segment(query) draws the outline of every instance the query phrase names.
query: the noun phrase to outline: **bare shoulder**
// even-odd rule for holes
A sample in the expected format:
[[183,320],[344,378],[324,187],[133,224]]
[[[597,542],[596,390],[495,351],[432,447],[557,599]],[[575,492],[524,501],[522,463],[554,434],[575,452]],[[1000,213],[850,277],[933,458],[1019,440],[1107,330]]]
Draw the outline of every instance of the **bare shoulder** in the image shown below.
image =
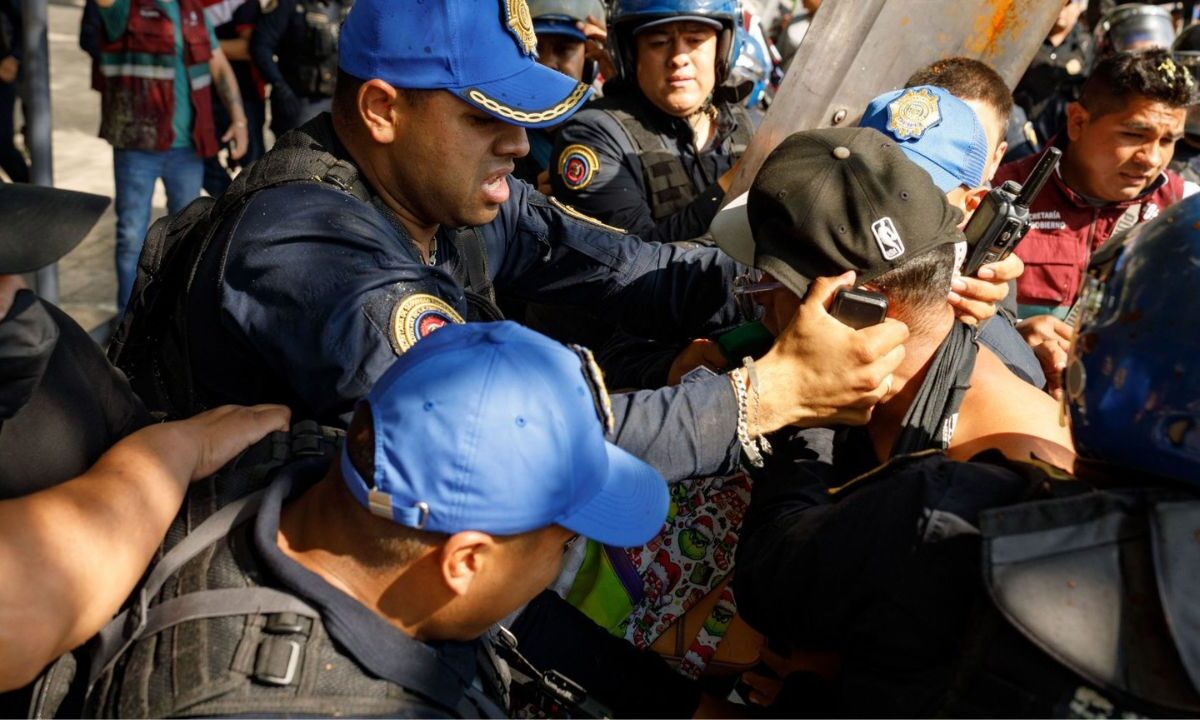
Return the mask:
[[1023,460],[1033,456],[1068,469],[1073,465],[1074,451],[1069,429],[1061,416],[1059,404],[1047,394],[1016,376],[986,347],[981,346],[972,380],[972,386],[965,398],[956,431],[949,451],[952,457],[969,457],[985,449],[999,449],[1010,459]]

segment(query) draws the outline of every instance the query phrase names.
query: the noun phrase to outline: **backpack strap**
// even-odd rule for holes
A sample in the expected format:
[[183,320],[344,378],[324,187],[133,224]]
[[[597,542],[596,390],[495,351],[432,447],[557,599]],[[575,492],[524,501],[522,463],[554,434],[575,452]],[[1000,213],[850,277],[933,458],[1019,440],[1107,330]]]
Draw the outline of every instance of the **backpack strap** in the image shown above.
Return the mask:
[[454,244],[465,269],[467,280],[465,289],[487,299],[494,304],[496,300],[495,291],[491,280],[485,246],[481,233],[474,227],[459,229],[454,236]]
[[695,190],[678,154],[670,150],[660,135],[652,130],[637,116],[618,108],[608,108],[603,111],[610,115],[622,129],[634,147],[643,166],[643,180],[647,190],[653,218],[659,222],[689,205],[695,198]]

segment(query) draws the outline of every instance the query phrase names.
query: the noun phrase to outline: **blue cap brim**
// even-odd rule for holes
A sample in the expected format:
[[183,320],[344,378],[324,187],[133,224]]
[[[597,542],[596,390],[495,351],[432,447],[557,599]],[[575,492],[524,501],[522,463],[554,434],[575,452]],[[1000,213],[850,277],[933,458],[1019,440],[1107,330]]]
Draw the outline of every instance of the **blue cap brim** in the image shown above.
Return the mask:
[[568,23],[560,21],[541,21],[534,19],[533,24],[536,36],[549,35],[556,35],[568,37],[581,42],[586,42],[588,37],[576,26],[572,23]]
[[669,506],[669,495],[665,479],[649,465],[611,443],[607,443],[608,477],[599,493],[570,515],[556,519],[556,524],[604,544],[622,547],[631,547],[645,544],[659,533],[666,520]]
[[529,128],[542,128],[556,125],[566,120],[578,110],[591,94],[591,87],[535,62],[529,62],[523,70],[507,78],[453,90],[460,98],[483,111],[508,123]]

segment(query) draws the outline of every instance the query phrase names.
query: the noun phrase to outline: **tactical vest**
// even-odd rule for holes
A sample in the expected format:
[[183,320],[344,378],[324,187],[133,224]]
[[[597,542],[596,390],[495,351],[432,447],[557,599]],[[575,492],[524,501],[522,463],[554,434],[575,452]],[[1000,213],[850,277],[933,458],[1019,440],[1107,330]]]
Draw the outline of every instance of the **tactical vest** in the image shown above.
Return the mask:
[[[595,106],[603,110],[619,124],[635,149],[643,168],[643,181],[647,192],[653,218],[657,222],[676,213],[689,205],[699,193],[678,154],[648,122],[645,117],[632,113],[602,98]],[[736,125],[728,139],[730,155],[736,160],[744,153],[753,133],[753,128],[748,112],[739,104],[730,104],[726,106]]]
[[297,478],[321,472],[337,452],[341,434],[302,422],[290,435],[279,433],[250,452],[218,477],[194,485],[144,583],[132,594],[133,602],[94,640],[84,712],[90,717],[154,717],[235,715],[384,716],[413,713],[413,708],[439,708],[450,716],[499,716],[499,706],[481,692],[431,680],[427,661],[414,656],[411,676],[398,683],[371,676],[337,647],[326,630],[318,611],[291,593],[261,585],[264,571],[250,545],[256,510],[268,486],[289,485]]
[[[172,124],[175,108],[176,59],[174,25],[154,0],[131,0],[126,30],[117,40],[103,42],[99,67],[103,81],[101,134],[114,148],[163,151],[170,149],[175,140]],[[183,42],[184,61],[191,87],[191,100],[193,108],[192,143],[198,155],[209,158],[217,153],[218,147],[212,111],[212,80],[208,63],[212,56],[209,34],[204,19],[203,6],[200,0],[179,0],[179,17]]]
[[294,89],[298,94],[309,97],[329,98],[333,95],[337,73],[338,44],[340,28],[353,4],[353,0],[299,0],[295,11],[302,14],[305,28],[303,44],[298,55],[299,61],[295,71],[298,84]]
[[[364,212],[379,212],[394,226],[400,222],[372,193],[354,165],[324,150],[335,143],[320,115],[310,123],[281,137],[274,148],[239,176],[218,200],[207,197],[198,198],[177,215],[160,218],[150,229],[143,245],[129,304],[107,352],[111,362],[127,374],[132,387],[149,408],[173,418],[188,417],[205,409],[196,396],[191,365],[187,303],[199,265],[224,217],[241,209],[257,191],[299,182],[317,182],[346,193],[364,203]],[[462,261],[458,279],[466,290],[469,320],[501,320],[489,272],[483,238],[477,230],[469,228],[457,232],[454,243]]]

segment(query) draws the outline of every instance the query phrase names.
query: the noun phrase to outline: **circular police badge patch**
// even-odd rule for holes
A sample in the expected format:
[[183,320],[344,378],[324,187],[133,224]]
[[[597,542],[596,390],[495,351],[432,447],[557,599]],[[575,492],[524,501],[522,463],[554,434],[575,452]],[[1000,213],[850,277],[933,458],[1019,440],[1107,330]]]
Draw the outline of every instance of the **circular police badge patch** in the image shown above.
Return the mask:
[[391,316],[391,339],[394,351],[399,355],[411,348],[416,342],[448,324],[463,324],[463,319],[450,305],[439,298],[426,294],[412,294],[396,303]]
[[526,0],[500,0],[505,13],[505,25],[514,35],[518,41],[518,45],[525,55],[536,56],[537,48],[537,40],[532,19]]
[[885,128],[898,139],[920,139],[927,130],[940,124],[942,117],[940,113],[939,98],[929,89],[913,89],[906,92],[894,101],[888,104],[888,122]]
[[599,168],[599,163],[597,155],[592,149],[582,145],[574,144],[564,149],[560,157],[560,174],[566,187],[572,190],[581,190],[590,184]]

